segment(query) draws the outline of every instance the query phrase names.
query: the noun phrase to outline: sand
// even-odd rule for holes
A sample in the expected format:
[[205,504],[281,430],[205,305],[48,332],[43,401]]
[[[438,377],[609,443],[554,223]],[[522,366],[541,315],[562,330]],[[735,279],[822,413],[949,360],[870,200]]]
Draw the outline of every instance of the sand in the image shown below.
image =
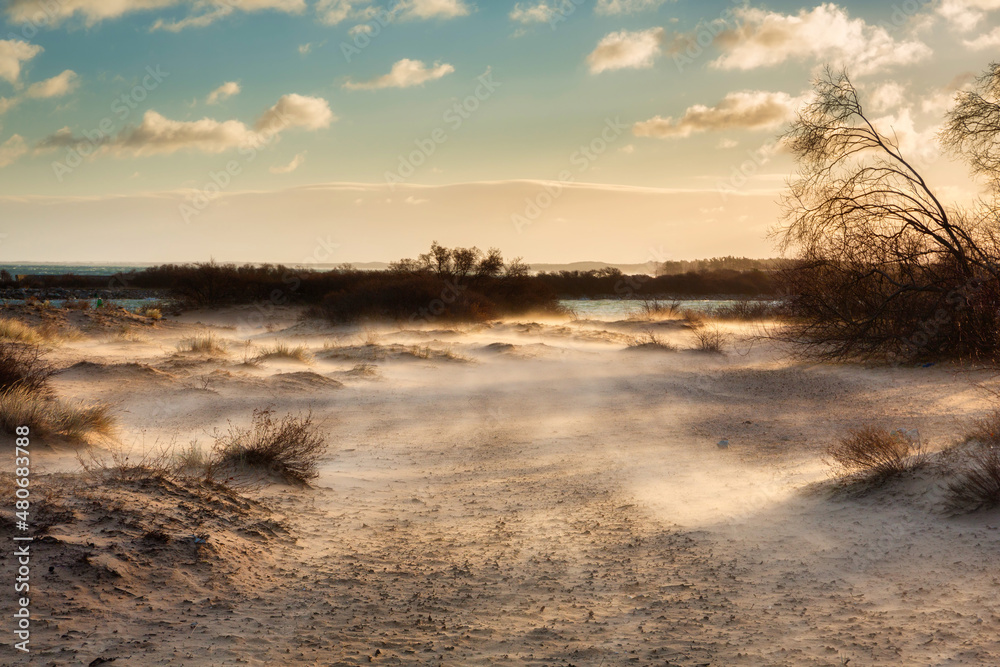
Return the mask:
[[[120,423],[118,441],[137,452],[212,442],[212,430],[247,421],[253,408],[312,413],[323,424],[330,448],[312,489],[273,483],[234,491],[197,481],[99,484],[80,474],[74,452],[60,445],[38,457],[39,485],[51,487],[48,538],[37,546],[33,664],[196,665],[1000,665],[1000,512],[953,516],[942,511],[944,474],[932,466],[869,492],[833,479],[822,452],[849,429],[868,423],[918,430],[931,451],[955,444],[970,420],[990,409],[992,372],[950,366],[878,368],[803,363],[773,343],[746,340],[747,326],[729,326],[733,339],[724,355],[694,352],[692,334],[682,323],[508,322],[471,326],[331,328],[298,322],[294,311],[274,311],[266,328],[252,328],[244,311],[193,313],[124,336],[95,333],[61,343],[50,356],[63,371],[54,382],[60,397],[110,402]],[[309,347],[311,359],[244,364],[247,352],[279,342]],[[209,331],[229,342],[230,354],[215,357],[176,351],[179,340]],[[650,331],[680,349],[628,348],[629,340]],[[26,664],[3,635],[2,662]]]

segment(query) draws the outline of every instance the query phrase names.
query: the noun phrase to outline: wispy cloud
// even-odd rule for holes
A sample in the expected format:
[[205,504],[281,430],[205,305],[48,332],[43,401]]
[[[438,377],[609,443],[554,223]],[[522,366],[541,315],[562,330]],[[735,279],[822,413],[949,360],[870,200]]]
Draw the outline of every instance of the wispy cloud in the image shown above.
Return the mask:
[[15,84],[19,82],[23,64],[43,51],[43,47],[20,40],[0,40],[0,78]]
[[269,168],[270,173],[275,174],[286,174],[296,171],[305,161],[306,152],[304,151],[295,155],[291,162],[286,165],[273,166]]
[[230,81],[224,83],[209,94],[206,99],[206,103],[210,105],[214,105],[224,100],[234,96],[241,92],[241,87],[239,83]]
[[350,90],[374,90],[388,88],[405,88],[421,85],[427,82],[439,79],[455,71],[452,65],[444,63],[436,63],[430,68],[422,61],[407,59],[402,59],[392,66],[390,73],[369,81],[361,82],[347,81],[343,87]]
[[596,14],[603,15],[611,15],[630,14],[658,9],[662,5],[668,0],[598,0],[594,10]]

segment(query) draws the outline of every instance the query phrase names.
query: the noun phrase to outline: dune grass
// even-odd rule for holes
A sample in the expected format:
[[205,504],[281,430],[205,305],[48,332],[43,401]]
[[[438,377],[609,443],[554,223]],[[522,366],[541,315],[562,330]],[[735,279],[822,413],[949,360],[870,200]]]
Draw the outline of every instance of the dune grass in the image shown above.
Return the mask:
[[310,363],[313,358],[307,346],[301,345],[292,347],[284,343],[279,342],[262,350],[256,356],[256,360],[261,361],[280,359],[297,361],[304,363]]
[[38,344],[43,342],[43,337],[33,328],[17,320],[6,318],[0,318],[0,340],[28,344]]
[[74,442],[85,442],[94,436],[108,437],[113,433],[115,422],[111,414],[109,406],[102,404],[76,405],[53,399],[23,387],[12,387],[0,393],[0,429],[8,433],[14,433],[17,426],[28,426],[34,436],[59,436]]
[[182,353],[193,353],[211,356],[224,356],[228,354],[228,350],[224,341],[213,333],[184,339],[178,344],[178,351]]

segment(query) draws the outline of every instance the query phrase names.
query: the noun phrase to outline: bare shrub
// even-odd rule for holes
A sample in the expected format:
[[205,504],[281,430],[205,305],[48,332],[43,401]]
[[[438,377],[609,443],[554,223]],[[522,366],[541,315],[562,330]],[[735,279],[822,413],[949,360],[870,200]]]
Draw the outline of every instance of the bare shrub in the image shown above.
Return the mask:
[[0,391],[6,390],[10,388],[19,387],[31,392],[48,393],[48,382],[54,371],[50,365],[44,360],[44,353],[38,345],[19,342],[0,341]]
[[144,451],[136,452],[134,446],[129,448],[115,446],[105,451],[86,450],[78,454],[77,459],[87,473],[107,482],[128,483],[151,480],[171,480],[177,477],[178,469],[170,454],[170,449],[152,447]]
[[700,327],[693,330],[696,342],[696,350],[709,353],[722,353],[727,343],[727,336],[717,327],[712,327]]
[[676,300],[666,302],[655,299],[644,299],[638,310],[630,319],[647,320],[673,319],[679,317],[681,313],[681,302]]
[[676,351],[677,347],[651,331],[647,331],[634,337],[628,346],[628,349],[660,350],[663,351]]
[[850,431],[848,436],[828,448],[827,454],[832,464],[840,469],[844,474],[861,476],[873,480],[883,480],[915,468],[924,462],[924,457],[919,444],[915,446],[903,433],[890,431],[870,424],[859,429]]
[[309,413],[304,416],[286,415],[278,419],[272,409],[256,409],[253,414],[251,424],[246,427],[230,424],[227,433],[216,435],[215,452],[218,465],[236,472],[249,469],[274,473],[292,482],[305,483],[318,476],[318,462],[326,450],[325,439]]
[[947,485],[947,504],[950,509],[957,512],[970,511],[997,506],[1000,502],[1000,448],[992,446],[980,446],[971,451],[968,458],[959,471],[956,479]]

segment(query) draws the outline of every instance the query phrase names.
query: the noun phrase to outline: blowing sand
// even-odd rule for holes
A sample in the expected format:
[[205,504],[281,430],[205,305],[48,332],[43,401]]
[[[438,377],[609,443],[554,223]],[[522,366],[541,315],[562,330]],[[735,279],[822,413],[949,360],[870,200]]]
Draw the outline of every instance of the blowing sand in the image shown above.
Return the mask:
[[[954,443],[970,420],[989,408],[990,372],[952,368],[870,368],[797,363],[773,344],[736,340],[723,355],[693,352],[694,336],[679,323],[511,322],[468,327],[331,329],[295,322],[294,313],[278,314],[268,330],[244,327],[240,312],[193,314],[127,335],[90,335],[63,343],[52,352],[59,396],[109,402],[120,423],[118,440],[138,453],[170,444],[210,446],[212,430],[247,421],[253,408],[272,406],[280,413],[309,411],[325,425],[330,449],[313,489],[274,485],[232,491],[202,482],[154,482],[99,486],[79,475],[75,455],[60,446],[35,462],[39,487],[50,488],[45,520],[51,527],[35,553],[33,664],[196,665],[989,665],[1000,664],[1000,512],[954,517],[942,512],[942,475],[932,467],[868,492],[832,480],[822,450],[849,429],[869,422],[918,431],[932,451]],[[211,331],[229,346],[225,356],[177,352],[179,341]],[[272,358],[253,366],[244,359],[277,342],[310,348],[305,360]],[[630,340],[649,331],[680,349],[626,348]],[[3,662],[23,662],[3,635]]]

